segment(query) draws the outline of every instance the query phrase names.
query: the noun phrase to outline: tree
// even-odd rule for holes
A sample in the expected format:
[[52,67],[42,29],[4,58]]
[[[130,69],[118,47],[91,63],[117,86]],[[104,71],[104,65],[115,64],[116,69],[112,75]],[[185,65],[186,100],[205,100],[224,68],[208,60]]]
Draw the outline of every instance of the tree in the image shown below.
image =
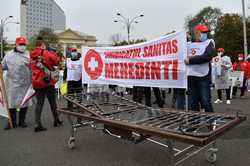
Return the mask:
[[58,44],[58,38],[56,34],[50,29],[48,28],[43,28],[45,29],[41,29],[37,35],[35,35],[29,39],[30,43],[29,41],[29,48],[31,49],[35,47],[36,40],[38,36],[41,36],[43,39],[47,47],[54,47],[58,49],[60,49]]
[[200,24],[204,24],[208,26],[211,31],[210,35],[212,35],[212,37],[217,26],[218,17],[219,18],[220,18],[222,14],[221,9],[217,8],[213,8],[209,6],[202,9],[199,13],[194,16],[187,16],[185,20],[185,27],[193,36],[193,29],[196,25]]
[[130,43],[129,43],[125,40],[124,40],[113,45],[114,46],[120,46],[127,45],[131,44],[129,45],[134,44],[141,43],[147,41],[146,39],[133,39],[135,40],[130,40]]
[[[244,51],[243,29],[242,16],[241,16],[237,14],[225,14],[218,20],[218,24],[217,28],[215,32],[215,39],[217,47],[223,47],[226,51],[229,56],[231,56],[231,58],[234,62],[237,58],[237,54],[239,53],[243,53]],[[248,17],[247,22],[247,38],[250,39],[250,20]],[[250,43],[248,43],[248,48],[250,47]]]
[[[217,47],[222,47],[227,51],[228,55],[237,55],[238,52],[243,49],[243,43],[242,22],[242,17],[237,14],[226,14],[219,19],[217,28],[215,32],[215,39]],[[233,56],[230,58],[234,58]]]
[[113,34],[110,38],[110,39],[112,43],[112,45],[116,45],[118,43],[122,41],[122,37],[121,34],[117,33],[115,34]]

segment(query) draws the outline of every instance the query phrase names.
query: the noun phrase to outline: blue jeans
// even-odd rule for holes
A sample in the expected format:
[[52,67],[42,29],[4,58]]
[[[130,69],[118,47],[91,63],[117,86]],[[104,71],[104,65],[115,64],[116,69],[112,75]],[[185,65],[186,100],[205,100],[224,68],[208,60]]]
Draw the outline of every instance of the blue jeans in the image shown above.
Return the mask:
[[210,85],[211,81],[210,80],[206,78],[192,77],[188,77],[188,92],[190,96],[190,102],[191,110],[194,111],[200,111],[200,109],[201,107],[205,109],[205,112],[213,112],[213,109],[211,101],[211,92]]
[[174,94],[176,98],[176,108],[179,110],[184,110],[185,108],[185,93],[186,89],[185,89],[178,88],[174,89]]

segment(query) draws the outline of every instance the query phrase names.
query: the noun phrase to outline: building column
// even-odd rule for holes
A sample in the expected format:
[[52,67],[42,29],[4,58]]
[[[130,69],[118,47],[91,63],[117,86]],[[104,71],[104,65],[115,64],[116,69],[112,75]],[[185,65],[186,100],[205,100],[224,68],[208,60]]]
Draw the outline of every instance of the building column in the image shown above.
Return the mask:
[[67,52],[66,48],[67,50],[67,45],[65,44],[62,45],[63,49],[63,54],[66,59],[66,50]]

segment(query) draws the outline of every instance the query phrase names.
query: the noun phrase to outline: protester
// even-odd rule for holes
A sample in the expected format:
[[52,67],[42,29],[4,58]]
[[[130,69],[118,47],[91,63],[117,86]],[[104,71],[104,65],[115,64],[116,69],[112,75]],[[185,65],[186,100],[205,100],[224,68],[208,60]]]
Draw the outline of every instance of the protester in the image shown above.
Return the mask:
[[[77,52],[77,49],[72,49],[71,51],[71,55],[68,59],[67,57],[66,66],[64,71],[64,75],[63,80],[66,81],[67,81],[68,86],[68,93],[75,93],[80,91],[82,87],[82,65],[81,54]],[[73,106],[74,105],[70,102],[68,102],[68,108],[72,108]]]
[[56,93],[55,88],[56,80],[58,77],[58,73],[55,69],[55,67],[59,65],[60,59],[56,53],[50,52],[46,50],[46,46],[42,38],[43,37],[38,37],[36,43],[36,48],[32,51],[30,56],[31,60],[32,78],[32,84],[34,89],[36,93],[37,103],[35,110],[35,121],[36,123],[34,131],[38,132],[46,130],[46,128],[42,126],[41,119],[41,115],[44,103],[45,97],[47,97],[50,105],[54,120],[54,127],[56,127],[62,124],[62,123],[59,119],[58,115],[56,111],[57,107],[56,98]]
[[[238,62],[234,63],[233,66],[233,70],[236,71],[240,71],[244,72],[243,86],[241,87],[241,91],[240,98],[245,98],[246,85],[247,81],[250,77],[250,65],[248,61],[244,60],[244,54],[240,53],[239,55],[238,53]],[[233,97],[236,97],[237,91],[237,87],[234,87],[233,90]]]
[[215,50],[215,45],[213,41],[212,40],[208,40],[208,34],[209,30],[207,26],[203,25],[198,25],[194,27],[195,42],[192,42],[189,46],[190,51],[188,57],[184,60],[185,64],[189,66],[188,75],[188,89],[190,97],[190,105],[192,110],[195,111],[200,111],[200,107],[202,104],[203,108],[204,106],[205,112],[213,112],[213,108],[211,102],[211,92],[210,88],[211,80],[211,61],[213,57]]
[[143,87],[135,86],[132,88],[132,94],[133,98],[132,96],[133,100],[134,101],[140,103],[142,103],[143,93],[143,89],[144,91]]
[[222,90],[225,90],[226,92],[226,104],[231,104],[230,97],[230,85],[231,85],[229,77],[229,72],[232,68],[232,63],[230,57],[225,54],[225,50],[222,48],[220,48],[216,51],[218,52],[218,56],[214,57],[214,61],[219,61],[219,63],[215,62],[213,62],[218,64],[213,66],[215,67],[217,72],[215,72],[215,87],[217,91],[218,99],[213,103],[222,103]]
[[[160,89],[161,88],[153,87],[152,90],[153,88],[153,93],[154,93],[156,100],[156,104],[159,106],[157,107],[163,108],[164,102],[161,95],[162,95]],[[151,106],[151,89],[150,87],[144,87],[145,101],[145,105],[149,106],[150,108]]]
[[174,94],[173,92],[172,105],[172,107],[177,109],[180,110],[184,110],[185,108],[185,103],[186,103],[185,99],[186,101],[185,97],[186,89],[180,88],[174,88],[173,90]]
[[[6,54],[7,55],[3,58],[1,67],[2,69],[7,71],[6,80],[6,89],[8,100],[9,108],[9,112],[11,117],[12,123],[12,125],[15,129],[17,126],[17,111],[19,111],[19,119],[18,126],[24,128],[28,127],[25,121],[26,115],[28,108],[28,104],[21,105],[23,99],[31,84],[31,73],[29,63],[29,53],[26,49],[27,41],[27,39],[23,37],[17,37],[15,43],[16,45],[14,49]],[[4,129],[10,129],[10,124],[8,123]]]

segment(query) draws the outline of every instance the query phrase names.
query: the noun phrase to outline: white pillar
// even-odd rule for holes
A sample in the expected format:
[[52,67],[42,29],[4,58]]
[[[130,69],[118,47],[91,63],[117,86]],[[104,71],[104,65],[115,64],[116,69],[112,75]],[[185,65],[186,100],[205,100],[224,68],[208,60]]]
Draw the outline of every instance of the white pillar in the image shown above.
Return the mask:
[[65,44],[61,45],[63,46],[63,54],[66,59],[66,51],[67,45]]

